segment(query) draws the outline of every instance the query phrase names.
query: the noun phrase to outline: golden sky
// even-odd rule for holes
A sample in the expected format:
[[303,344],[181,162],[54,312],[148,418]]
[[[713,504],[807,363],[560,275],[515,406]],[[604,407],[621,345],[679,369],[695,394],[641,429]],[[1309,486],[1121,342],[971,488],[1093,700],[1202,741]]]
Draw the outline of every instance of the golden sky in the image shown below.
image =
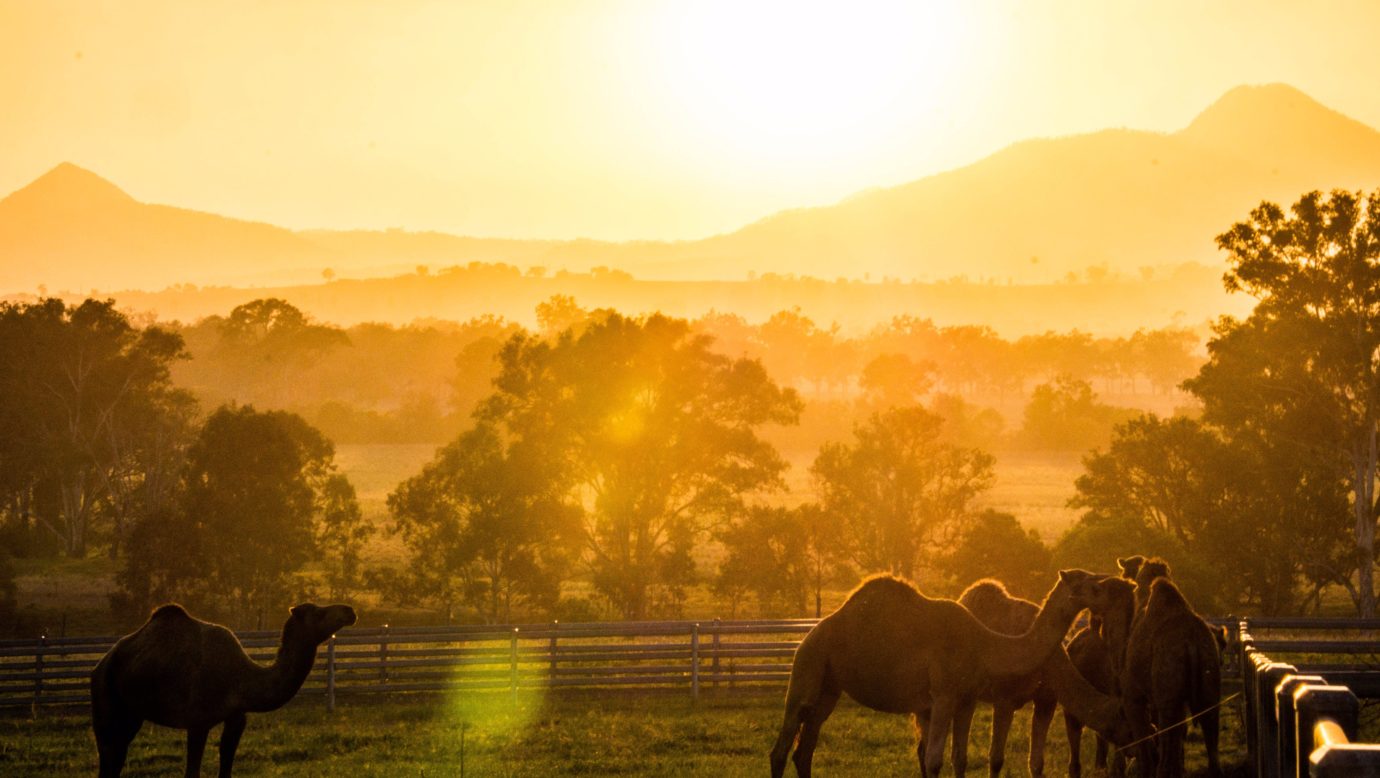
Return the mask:
[[729,230],[780,209],[833,202],[868,187],[892,185],[968,163],[1019,139],[1116,127],[1175,131],[1233,85],[1282,81],[1367,124],[1380,127],[1375,40],[1380,34],[1380,2],[971,0],[964,2],[804,2],[588,0],[210,2],[79,2],[0,0],[0,194],[9,193],[64,159],[95,170],[136,197],[295,227],[438,229],[461,234],[525,237],[692,238]]

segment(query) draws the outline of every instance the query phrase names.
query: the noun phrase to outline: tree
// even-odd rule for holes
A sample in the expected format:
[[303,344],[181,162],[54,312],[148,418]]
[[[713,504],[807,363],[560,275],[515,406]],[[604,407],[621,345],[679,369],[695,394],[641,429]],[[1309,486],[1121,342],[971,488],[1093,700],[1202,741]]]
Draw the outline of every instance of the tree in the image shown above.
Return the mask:
[[964,523],[952,550],[940,557],[939,567],[948,577],[955,594],[973,582],[985,577],[1001,580],[1011,592],[1019,596],[1039,600],[1048,588],[1051,575],[1051,552],[1033,529],[1024,529],[1013,515],[988,509]]
[[886,571],[913,578],[922,547],[944,548],[967,516],[972,500],[992,485],[994,458],[983,451],[957,447],[940,441],[943,419],[922,407],[909,407],[877,412],[854,427],[854,444],[830,443],[823,446],[810,469],[822,509],[843,526],[851,557],[866,571]]
[[719,535],[727,551],[714,585],[716,592],[729,601],[734,612],[743,595],[749,592],[756,597],[761,615],[804,614],[807,595],[813,591],[817,618],[824,584],[833,580],[839,562],[837,525],[811,503],[794,508],[753,506],[741,520],[731,525]]
[[[1094,537],[1098,557],[1148,552],[1169,558],[1197,602],[1223,609],[1245,607],[1271,615],[1296,613],[1328,583],[1344,539],[1334,518],[1346,500],[1341,482],[1316,460],[1302,460],[1247,434],[1228,439],[1202,422],[1180,417],[1165,420],[1147,414],[1118,427],[1109,449],[1087,455],[1071,506],[1088,511],[1060,545]],[[1061,562],[1084,563],[1092,560],[1064,558]]]
[[[176,502],[169,509],[152,513],[137,525],[126,565],[119,578],[129,607],[146,607],[150,598],[182,600],[244,620],[287,606],[292,587],[291,576],[319,555],[318,540],[324,535],[335,553],[353,553],[348,544],[359,535],[347,529],[357,522],[352,490],[335,471],[333,445],[299,416],[281,411],[258,412],[250,406],[223,407],[211,414],[188,450]],[[323,511],[330,514],[324,531],[319,524]]]
[[1229,430],[1248,430],[1292,450],[1294,458],[1331,463],[1350,491],[1350,526],[1355,554],[1338,581],[1348,589],[1359,615],[1370,619],[1377,612],[1374,580],[1380,440],[1376,440],[1380,416],[1380,192],[1368,195],[1335,190],[1328,198],[1316,191],[1303,195],[1286,214],[1279,206],[1266,201],[1216,239],[1228,256],[1229,269],[1223,280],[1227,289],[1257,298],[1257,306],[1246,320],[1222,319],[1208,345],[1210,361],[1185,385],[1203,400],[1205,420]]
[[877,410],[915,405],[933,388],[934,364],[926,362],[917,363],[904,354],[888,353],[877,356],[864,367],[859,384],[864,393],[864,400],[867,405]]
[[1135,415],[1132,410],[1113,407],[1099,402],[1090,385],[1085,381],[1063,375],[1050,382],[1036,387],[1024,411],[1024,420],[1021,436],[1028,445],[1039,448],[1066,450],[1083,450],[1106,444],[1110,438],[1114,425]]
[[338,328],[312,323],[307,315],[286,301],[276,298],[262,298],[237,306],[219,325],[220,336],[216,356],[223,364],[223,371],[217,380],[229,393],[231,399],[241,402],[260,402],[274,408],[285,408],[295,393],[294,378],[333,349],[349,345],[349,337]]
[[120,522],[126,514],[126,495],[137,488],[155,441],[167,419],[184,412],[188,398],[171,388],[170,363],[185,357],[181,336],[153,326],[137,330],[110,300],[89,300],[70,308],[59,299],[45,299],[32,305],[0,303],[0,396],[5,397],[0,417],[0,484],[9,494],[8,504],[20,507],[61,540],[65,551],[76,558],[86,555],[93,520],[103,508]]
[[785,462],[756,432],[761,425],[795,423],[801,406],[793,391],[777,387],[757,361],[731,358],[713,352],[709,338],[693,334],[687,321],[656,315],[634,320],[612,312],[578,333],[568,332],[555,342],[517,335],[503,349],[494,393],[475,415],[480,421],[493,424],[519,449],[533,447],[536,460],[556,463],[555,471],[585,509],[583,536],[595,586],[626,618],[644,618],[655,610],[674,610],[695,568],[689,552],[710,523],[721,523],[742,512],[746,495],[778,487]]
[[358,504],[355,489],[344,475],[335,474],[328,477],[320,490],[321,511],[316,530],[316,544],[324,570],[329,599],[338,601],[348,597],[350,593],[361,586],[363,581],[361,557],[361,549],[375,531],[375,527],[365,520]]
[[515,603],[551,610],[559,599],[560,582],[567,576],[579,546],[579,508],[568,499],[550,461],[543,461],[536,447],[507,448],[494,426],[482,423],[442,449],[421,473],[401,483],[387,499],[396,527],[413,555],[410,572],[420,593],[441,602],[449,613],[457,600],[475,607],[489,622],[510,621]]

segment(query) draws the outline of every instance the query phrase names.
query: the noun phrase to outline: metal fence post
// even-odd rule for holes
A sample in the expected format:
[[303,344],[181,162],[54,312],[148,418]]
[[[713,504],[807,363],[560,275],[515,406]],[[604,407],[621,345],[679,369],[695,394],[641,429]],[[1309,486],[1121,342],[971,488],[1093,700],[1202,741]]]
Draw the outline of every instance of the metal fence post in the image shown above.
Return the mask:
[[389,624],[384,624],[382,628],[382,633],[380,639],[380,668],[379,673],[380,685],[386,686],[388,682],[388,667],[387,669],[388,652]]
[[693,623],[691,633],[691,688],[692,700],[699,700],[699,623]]
[[327,655],[327,702],[328,712],[332,713],[335,711],[336,697],[336,667],[335,658],[336,638],[333,634],[328,642]]
[[713,651],[712,665],[713,681],[713,685],[716,689],[719,683],[720,667],[720,640],[721,620],[717,616],[714,620]]
[[514,627],[511,634],[510,643],[510,686],[512,694],[516,697],[518,686],[518,648],[519,628]]
[[549,672],[548,676],[549,680],[554,680],[557,672],[557,632],[559,629],[559,620],[553,620],[552,625],[552,634],[549,641]]
[[46,633],[41,635],[38,647],[35,656],[35,677],[34,700],[35,705],[41,704],[42,698],[44,661],[45,651],[47,644],[47,638]]

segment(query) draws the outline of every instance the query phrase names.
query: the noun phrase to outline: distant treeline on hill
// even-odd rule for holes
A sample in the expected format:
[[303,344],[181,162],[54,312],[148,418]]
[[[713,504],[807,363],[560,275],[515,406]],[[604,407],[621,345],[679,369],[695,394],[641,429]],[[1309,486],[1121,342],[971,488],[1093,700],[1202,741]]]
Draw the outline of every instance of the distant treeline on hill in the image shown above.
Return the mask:
[[[418,321],[409,325],[363,324],[342,328],[316,323],[287,301],[265,298],[175,329],[184,337],[191,359],[173,365],[173,380],[194,392],[208,407],[228,401],[298,411],[338,443],[442,442],[468,425],[470,412],[489,392],[498,368],[495,358],[507,340],[529,330],[501,317],[486,315],[460,322]],[[1125,337],[1096,337],[1083,332],[1050,332],[1008,340],[981,326],[939,326],[930,320],[901,315],[860,335],[848,337],[837,326],[823,327],[797,309],[776,311],[757,325],[735,314],[710,314],[689,322],[694,331],[712,339],[711,349],[725,355],[760,360],[773,380],[799,390],[808,403],[829,401],[868,406],[917,402],[928,396],[948,395],[999,405],[1018,404],[1035,387],[1059,378],[1087,383],[1109,397],[1154,394],[1170,399],[1178,383],[1192,375],[1201,361],[1199,336],[1184,328],[1141,330]],[[586,309],[571,297],[557,296],[536,305],[537,335],[551,340],[607,315],[607,311]]]
[[534,307],[554,295],[572,296],[586,306],[635,313],[653,312],[693,319],[715,312],[736,314],[750,321],[762,321],[778,311],[797,308],[817,322],[837,323],[846,333],[864,332],[901,314],[922,317],[943,325],[984,325],[1010,338],[1052,330],[1078,330],[1102,334],[1126,334],[1147,326],[1198,326],[1224,313],[1245,314],[1245,301],[1227,296],[1221,288],[1219,270],[1195,264],[1143,269],[1133,278],[1096,266],[1052,284],[1010,284],[1006,279],[958,277],[943,281],[919,282],[877,278],[866,281],[769,274],[742,281],[648,281],[606,267],[580,273],[534,267],[523,270],[510,264],[473,262],[467,265],[442,268],[419,266],[414,273],[384,278],[336,278],[329,269],[322,273],[327,283],[273,288],[198,287],[180,284],[158,292],[93,290],[59,294],[70,304],[91,297],[114,297],[123,309],[155,313],[160,320],[197,321],[259,298],[283,298],[320,321],[337,323],[388,322],[399,326],[422,318],[461,321],[490,314],[531,326]]

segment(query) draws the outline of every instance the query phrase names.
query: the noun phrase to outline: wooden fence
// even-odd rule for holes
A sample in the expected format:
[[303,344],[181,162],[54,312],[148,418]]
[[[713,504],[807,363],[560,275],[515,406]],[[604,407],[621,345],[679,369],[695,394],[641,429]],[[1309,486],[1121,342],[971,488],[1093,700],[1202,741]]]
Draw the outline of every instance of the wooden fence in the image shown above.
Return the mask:
[[[485,626],[348,628],[322,646],[312,672],[299,695],[324,697],[330,707],[339,696],[465,689],[518,692],[525,689],[570,688],[672,690],[698,697],[703,688],[728,690],[784,683],[789,676],[791,658],[800,639],[817,622],[813,618],[796,620],[627,622]],[[0,641],[0,707],[88,703],[89,673],[116,637],[73,637]],[[278,632],[256,631],[237,633],[248,654],[259,662],[271,662],[279,642]]]
[[1336,619],[1250,619],[1237,625],[1248,750],[1253,775],[1264,778],[1380,776],[1380,744],[1358,742],[1360,699],[1380,699],[1380,620]]

